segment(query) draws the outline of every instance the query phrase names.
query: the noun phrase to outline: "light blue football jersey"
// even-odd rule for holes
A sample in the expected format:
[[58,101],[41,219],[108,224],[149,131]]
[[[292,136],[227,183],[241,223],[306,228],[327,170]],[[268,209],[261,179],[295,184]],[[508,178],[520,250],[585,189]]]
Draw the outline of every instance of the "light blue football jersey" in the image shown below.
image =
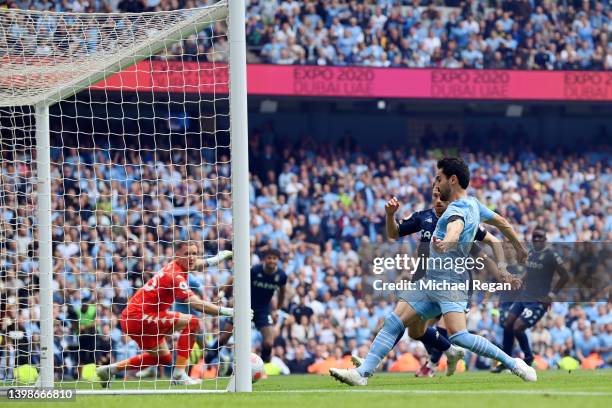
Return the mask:
[[457,261],[458,257],[464,259],[468,257],[477,231],[480,223],[489,220],[496,214],[485,206],[474,197],[467,197],[452,202],[440,218],[434,231],[433,236],[438,240],[443,240],[446,235],[447,228],[449,221],[453,216],[457,216],[463,219],[464,227],[460,235],[459,242],[456,248],[445,253],[437,253],[433,246],[433,240],[430,249],[430,258],[431,266],[428,270],[428,277],[432,279],[441,279],[464,280],[463,272],[458,272],[453,268],[449,268],[449,265],[460,265],[462,260]]

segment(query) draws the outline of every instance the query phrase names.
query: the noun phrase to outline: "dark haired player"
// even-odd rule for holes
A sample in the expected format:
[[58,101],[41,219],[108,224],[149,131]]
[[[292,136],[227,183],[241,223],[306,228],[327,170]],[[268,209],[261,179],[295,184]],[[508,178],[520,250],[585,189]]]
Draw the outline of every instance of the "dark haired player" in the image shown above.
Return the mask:
[[[514,339],[516,338],[523,353],[525,362],[529,365],[533,364],[534,358],[526,330],[532,327],[545,315],[556,295],[565,285],[569,281],[569,276],[561,258],[554,250],[546,245],[546,231],[541,227],[536,227],[532,234],[533,248],[528,257],[526,267],[527,271],[523,279],[524,285],[515,302],[507,309],[504,324],[503,348],[505,353],[511,355],[514,347]],[[498,365],[492,372],[498,373],[508,369],[502,365]],[[559,277],[553,289],[550,290],[556,273]]]
[[[396,198],[392,198],[387,204],[387,231],[390,237],[395,239],[420,232],[420,239],[417,251],[418,256],[426,259],[429,255],[429,247],[437,222],[446,209],[449,203],[441,200],[439,188],[434,184],[432,191],[432,201],[433,207],[423,211],[419,211],[404,219],[398,225],[392,217],[399,207],[399,203]],[[420,377],[434,377],[434,368],[438,363],[445,350],[441,350],[429,344],[424,344],[431,358],[415,374]],[[432,335],[441,336],[448,340],[448,334],[443,320],[436,318],[427,322],[430,326],[422,338],[427,338]],[[500,241],[480,225],[473,240],[489,244],[495,252],[500,247],[496,246]],[[478,244],[474,244],[469,255],[473,257],[483,257],[487,270],[496,270],[497,266],[494,261],[486,256]],[[420,268],[413,276],[413,281],[421,280],[425,275],[426,270]],[[457,363],[447,364],[447,375],[451,375]],[[464,354],[462,349],[459,356],[463,359]],[[438,321],[437,328],[432,326]]]
[[271,352],[275,335],[272,316],[271,302],[274,295],[278,290],[277,308],[281,308],[284,306],[286,291],[287,275],[278,265],[280,258],[279,250],[271,249],[264,253],[263,263],[253,266],[251,270],[251,307],[253,311],[253,320],[255,327],[259,330],[263,337],[262,344],[261,357],[265,363],[269,362],[271,357]]
[[[274,323],[272,317],[272,298],[278,290],[277,306],[279,309],[283,307],[285,300],[287,277],[286,273],[278,266],[280,259],[280,254],[278,250],[270,249],[263,254],[263,263],[256,265],[251,268],[251,307],[253,315],[252,319],[256,327],[260,332],[262,336],[261,356],[264,362],[269,362],[271,357],[271,353],[275,336]],[[219,347],[227,343],[233,331],[233,326],[231,322],[227,322],[222,334],[205,357],[205,361],[208,365],[215,358],[218,353]],[[231,289],[233,286],[233,277],[226,284],[229,288],[225,295],[231,297]]]
[[[386,214],[386,228],[388,237],[394,239],[420,232],[420,240],[417,249],[417,256],[424,259],[429,256],[431,239],[438,221],[448,206],[448,202],[440,200],[440,190],[435,183],[432,187],[432,201],[433,207],[426,210],[415,212],[398,223],[395,219],[395,214],[400,206],[399,201],[394,197],[389,200],[385,206]],[[409,328],[409,335],[413,338],[422,342],[430,356],[429,360],[414,374],[418,377],[433,377],[435,373],[434,368],[438,363],[442,355],[446,353],[448,361],[447,368],[447,375],[452,375],[456,369],[456,365],[465,355],[462,349],[452,347],[448,339],[448,335],[443,321],[437,317],[427,322],[428,326],[421,337],[417,335],[423,332],[423,328],[415,327]],[[499,240],[480,226],[474,239],[488,244],[496,251]],[[474,245],[470,253],[471,257],[483,257],[487,270],[495,271],[497,267],[494,261],[483,254],[479,245]],[[426,272],[419,264],[419,269],[413,274],[412,281],[417,281],[423,278]],[[360,357],[352,356],[353,363],[358,367],[364,362]],[[403,331],[396,338],[394,346],[403,338]],[[438,328],[432,327],[438,321]]]
[[[526,381],[537,381],[537,373],[521,359],[514,359],[483,337],[469,333],[466,328],[465,308],[467,307],[468,291],[457,286],[456,289],[446,290],[408,291],[401,295],[394,311],[385,320],[385,324],[373,342],[363,365],[356,369],[330,369],[330,374],[343,383],[354,386],[365,386],[381,360],[387,355],[393,345],[393,340],[408,327],[420,321],[424,322],[441,314],[443,315],[449,334],[449,340],[454,345],[465,348],[481,356],[498,360],[507,366],[516,375]],[[496,226],[516,247],[517,252],[522,256],[523,248],[516,233],[507,222],[474,198],[467,195],[470,178],[469,169],[463,160],[456,158],[445,158],[438,161],[436,181],[440,191],[440,199],[451,202],[435,227],[430,248],[430,256],[439,267],[428,269],[424,278],[425,283],[433,285],[442,282],[459,285],[466,279],[451,266],[457,264],[459,259],[468,257],[480,222],[485,222]],[[500,277],[502,281],[515,279],[502,267]]]

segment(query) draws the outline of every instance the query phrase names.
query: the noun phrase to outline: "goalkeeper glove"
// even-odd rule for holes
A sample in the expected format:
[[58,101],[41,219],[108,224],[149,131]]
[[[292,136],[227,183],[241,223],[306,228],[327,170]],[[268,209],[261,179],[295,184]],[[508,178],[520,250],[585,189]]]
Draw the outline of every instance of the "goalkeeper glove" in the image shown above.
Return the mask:
[[233,254],[233,252],[228,250],[222,250],[224,251],[220,251],[217,255],[207,259],[203,259],[206,266],[214,266],[225,260],[230,259],[232,258]]

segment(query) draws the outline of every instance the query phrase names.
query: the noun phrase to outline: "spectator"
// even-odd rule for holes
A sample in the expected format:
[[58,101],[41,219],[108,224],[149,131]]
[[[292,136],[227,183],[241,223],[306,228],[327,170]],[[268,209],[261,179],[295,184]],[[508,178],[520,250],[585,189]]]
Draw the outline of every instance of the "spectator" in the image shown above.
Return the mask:
[[299,344],[296,348],[295,353],[295,357],[287,362],[287,366],[292,374],[304,374],[308,373],[308,367],[314,363],[314,359],[306,355],[306,350],[303,344]]
[[597,338],[593,336],[592,331],[590,327],[586,327],[582,330],[576,332],[575,339],[574,343],[576,348],[576,355],[580,361],[584,360],[587,357],[592,353],[597,352],[599,349],[600,343]]
[[[318,4],[293,0],[252,0],[247,3],[246,34],[250,52],[249,60],[278,64],[360,65],[458,68],[462,66],[454,60],[462,60],[467,67],[500,69],[504,65],[495,52],[500,51],[506,67],[516,69],[588,69],[599,70],[612,68],[612,51],[608,40],[611,10],[609,2],[582,2],[567,8],[554,2],[539,2],[532,11],[530,2],[524,0],[516,2],[510,7],[485,9],[480,2],[466,3],[461,10],[452,0],[444,2],[451,8],[441,8],[434,3],[426,7],[417,3],[404,7],[391,7],[392,3],[354,4],[348,0],[335,0]],[[180,4],[175,0],[122,0],[118,2],[86,2],[72,0],[56,3],[49,0],[10,0],[7,6],[25,9],[82,12],[120,12],[167,11],[177,9]],[[197,45],[200,53],[216,61],[228,58],[224,53],[212,53],[213,48],[226,47],[221,35]],[[83,45],[88,53],[96,53],[101,39],[94,26],[85,32],[86,40]],[[32,52],[41,56],[52,55],[58,44],[46,41],[35,41]],[[25,38],[25,23],[17,17],[8,30],[12,38]],[[41,15],[37,30],[55,30],[48,17]],[[188,0],[183,7],[190,8],[211,3],[207,0]],[[299,46],[304,52],[290,49],[288,56],[281,49]],[[394,48],[401,49],[402,57],[398,58]],[[364,55],[358,55],[357,50],[370,50]],[[409,47],[399,45],[404,41],[411,43]],[[60,27],[55,32],[61,33],[64,27]]]

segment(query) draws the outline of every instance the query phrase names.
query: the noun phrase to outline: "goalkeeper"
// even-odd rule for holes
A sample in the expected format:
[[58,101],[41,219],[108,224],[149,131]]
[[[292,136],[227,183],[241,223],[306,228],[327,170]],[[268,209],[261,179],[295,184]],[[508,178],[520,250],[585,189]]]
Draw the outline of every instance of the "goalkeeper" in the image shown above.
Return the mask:
[[[227,250],[223,250],[213,257],[205,259],[198,258],[196,266],[196,270],[200,272],[204,269],[208,267],[216,266],[222,262],[232,258],[234,252]],[[206,299],[205,289],[205,276],[201,273],[192,273],[196,271],[190,271],[187,281],[189,288],[203,299]],[[175,312],[179,312],[185,314],[192,314],[197,317],[201,317],[202,313],[192,308],[189,303],[179,302],[175,302],[171,310]],[[155,376],[157,370],[157,366],[150,366],[137,372],[135,376],[142,379]],[[206,346],[204,338],[204,329],[195,334],[195,341],[201,350],[205,350]],[[231,331],[227,336],[231,338]],[[223,292],[220,291],[221,297],[223,297]],[[226,333],[221,334],[226,336]]]
[[202,266],[231,256],[231,251],[225,251],[208,260],[200,259],[200,246],[194,242],[182,241],[175,245],[175,259],[170,262],[141,288],[136,293],[129,301],[122,314],[121,321],[121,330],[137,343],[143,353],[116,363],[99,367],[97,373],[103,387],[107,387],[114,374],[126,370],[141,370],[146,367],[158,365],[170,365],[172,361],[172,354],[166,341],[166,335],[180,331],[177,348],[177,355],[172,376],[172,385],[198,385],[200,381],[191,378],[185,373],[191,349],[200,330],[200,321],[194,315],[168,311],[175,301],[188,303],[193,309],[207,314],[229,316],[233,315],[233,308],[220,307],[203,300],[190,289],[187,283],[188,272]]

